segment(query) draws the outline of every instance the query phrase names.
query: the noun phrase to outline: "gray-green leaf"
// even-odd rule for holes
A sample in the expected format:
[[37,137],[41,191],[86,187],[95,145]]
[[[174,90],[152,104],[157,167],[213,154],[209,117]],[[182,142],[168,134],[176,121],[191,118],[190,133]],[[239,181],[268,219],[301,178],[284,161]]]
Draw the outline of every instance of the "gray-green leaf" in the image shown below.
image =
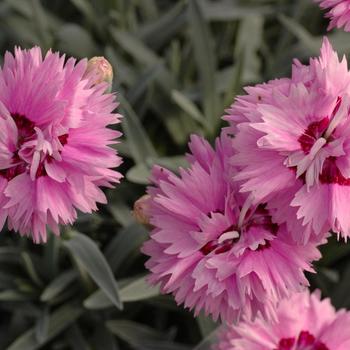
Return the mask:
[[117,308],[122,309],[123,307],[120,299],[118,287],[113,275],[112,271],[103,255],[95,243],[87,236],[79,233],[75,233],[74,237],[68,241],[64,242],[64,244],[70,251],[74,258],[78,259],[81,264],[98,286],[102,289]]

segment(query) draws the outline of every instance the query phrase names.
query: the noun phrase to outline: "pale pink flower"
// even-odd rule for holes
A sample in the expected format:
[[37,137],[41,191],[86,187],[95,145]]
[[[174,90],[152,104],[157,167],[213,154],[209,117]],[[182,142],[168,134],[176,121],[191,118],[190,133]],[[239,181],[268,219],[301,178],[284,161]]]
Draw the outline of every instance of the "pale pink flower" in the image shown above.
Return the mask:
[[283,300],[279,304],[276,312],[277,316],[277,320],[275,323],[267,322],[259,315],[254,322],[244,320],[237,326],[228,326],[219,333],[219,341],[213,346],[213,350],[346,350],[350,349],[350,313],[343,310],[336,312],[329,299],[321,300],[319,290],[312,294],[307,291],[301,293],[297,293],[289,299]]
[[108,186],[119,181],[121,175],[112,169],[120,164],[121,160],[111,146],[120,133],[105,127],[109,124],[119,123],[119,115],[112,113],[117,105],[113,94],[104,94],[107,83],[95,84],[93,80],[84,76],[87,65],[87,59],[77,63],[72,57],[65,62],[65,57],[49,51],[43,59],[40,48],[36,47],[30,50],[15,49],[15,55],[6,52],[3,66],[0,72],[0,167],[0,227],[7,221],[9,229],[17,231],[22,235],[31,236],[34,242],[46,242],[46,225],[56,234],[59,234],[58,224],[72,224],[78,215],[76,209],[86,213],[97,210],[96,202],[106,203],[106,198],[99,186]]
[[350,31],[350,0],[313,0],[317,3],[319,3],[321,8],[328,11],[326,17],[330,19],[330,24],[329,22],[328,30],[335,28],[339,28],[344,27],[344,30],[348,32]]
[[279,300],[288,296],[293,292],[303,290],[308,284],[303,271],[313,271],[309,263],[321,256],[314,242],[299,246],[291,238],[286,226],[273,223],[269,211],[264,203],[253,205],[250,196],[239,193],[237,184],[231,181],[237,170],[230,165],[230,159],[233,154],[232,139],[224,134],[216,142],[215,150],[202,138],[193,136],[189,145],[192,153],[188,155],[189,169],[180,169],[180,177],[161,167],[154,167],[153,178],[154,187],[149,188],[150,200],[148,204],[148,211],[153,229],[150,240],[143,246],[143,252],[150,257],[145,266],[152,272],[148,280],[153,284],[160,284],[162,293],[172,293],[177,303],[194,310],[196,315],[203,310],[215,319],[219,317],[230,322],[239,320],[242,315],[253,319],[259,310],[267,319],[274,318],[274,307]]
[[[326,38],[321,49],[321,57],[310,60],[309,66],[303,66],[299,61],[295,62],[291,79],[279,80],[247,89],[248,96],[239,97],[228,112],[227,120],[231,123],[233,132],[238,130],[233,142],[237,154],[232,157],[233,163],[241,169],[235,180],[244,181],[241,190],[245,192],[251,192],[256,201],[267,200],[270,211],[273,207],[277,211],[276,222],[288,220],[288,228],[294,232],[294,236],[298,241],[305,242],[316,233],[321,239],[331,229],[347,238],[350,234],[350,218],[348,204],[350,200],[350,129],[349,125],[350,87],[350,75],[345,57],[341,62]],[[304,230],[299,230],[302,223]]]

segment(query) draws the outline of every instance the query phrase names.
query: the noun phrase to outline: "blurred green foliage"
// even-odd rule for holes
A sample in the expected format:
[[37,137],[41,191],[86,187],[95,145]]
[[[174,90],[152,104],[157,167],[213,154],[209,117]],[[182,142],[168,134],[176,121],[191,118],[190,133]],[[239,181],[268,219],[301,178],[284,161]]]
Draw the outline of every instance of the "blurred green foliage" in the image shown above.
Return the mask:
[[[149,233],[135,222],[131,214],[132,203],[144,193],[151,165],[157,163],[174,170],[185,165],[183,156],[190,133],[200,133],[213,141],[222,125],[220,117],[243,86],[289,74],[293,57],[306,61],[310,55],[317,55],[326,25],[318,8],[309,0],[57,0],[0,0],[0,44],[2,51],[12,50],[14,45],[25,47],[39,45],[45,50],[51,48],[79,58],[103,55],[112,63],[115,73],[114,89],[118,94],[123,115],[123,141],[117,148],[125,159],[121,170],[127,177],[120,186],[107,192],[109,204],[93,215],[81,215],[73,230],[64,229],[63,240],[52,236],[46,246],[37,246],[5,230],[0,238],[0,349],[17,350],[51,349],[94,350],[138,349],[143,350],[171,350],[204,349],[216,325],[206,317],[193,318],[192,314],[176,306],[171,297],[159,295],[157,288],[150,288],[145,283],[144,258],[138,250]],[[322,289],[324,295],[331,296],[337,307],[350,307],[350,246],[333,239],[323,250],[324,257],[317,265],[318,275],[309,275],[312,286]],[[350,52],[350,35],[339,30],[328,35],[341,54]]]

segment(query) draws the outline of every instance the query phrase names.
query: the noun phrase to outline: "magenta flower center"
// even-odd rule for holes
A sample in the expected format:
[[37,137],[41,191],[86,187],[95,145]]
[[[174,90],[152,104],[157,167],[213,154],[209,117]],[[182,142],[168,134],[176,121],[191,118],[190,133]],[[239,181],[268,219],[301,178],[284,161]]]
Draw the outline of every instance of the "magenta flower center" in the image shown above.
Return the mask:
[[279,343],[278,348],[273,350],[329,350],[329,348],[323,343],[317,340],[316,339],[312,334],[307,331],[301,331],[297,339],[295,338],[287,338],[281,339]]
[[[300,144],[301,148],[307,156],[316,142],[319,138],[324,137],[324,135],[331,122],[330,118],[326,117],[321,120],[310,124],[305,131],[299,138],[298,140]],[[323,166],[322,171],[319,176],[320,183],[325,184],[337,184],[345,186],[350,186],[350,178],[345,178],[341,173],[339,169],[336,164],[336,157],[328,157],[324,162]],[[338,111],[341,101],[339,97],[336,106],[332,114],[332,119]],[[334,140],[332,133],[327,139],[327,143]]]
[[324,133],[328,127],[330,121],[328,117],[326,117],[321,120],[320,121],[311,123],[307,128],[304,133],[300,136],[298,140],[301,146],[301,147],[305,154],[309,154],[310,151],[313,146],[318,139],[323,136]]
[[[222,242],[220,242],[219,238],[209,242],[201,248],[201,252],[205,255],[207,255],[214,251],[215,254],[219,254],[224,253],[228,251],[233,247],[234,243],[238,241],[238,238],[233,239],[229,239]],[[232,225],[224,231],[223,230],[222,235],[228,232],[235,230],[235,227]]]
[[22,145],[24,141],[28,139],[33,135],[35,124],[24,116],[16,113],[11,115],[17,127],[18,131],[18,143]]
[[[11,115],[16,125],[18,135],[16,149],[13,153],[11,166],[6,169],[0,170],[0,176],[7,179],[9,181],[22,173],[29,172],[33,156],[36,149],[38,136],[35,127],[36,127],[35,123],[30,120],[23,115],[16,113],[12,113]],[[35,175],[36,178],[47,175],[45,168],[45,162],[51,162],[53,158],[51,154],[41,154],[38,166],[37,167]],[[68,142],[68,134],[63,134],[57,138],[62,147]],[[59,149],[58,153],[62,153]]]
[[[224,253],[232,249],[235,243],[240,239],[240,235],[244,232],[244,234],[248,234],[251,229],[255,227],[257,228],[261,228],[273,234],[273,235],[277,235],[278,229],[278,225],[273,223],[270,216],[268,211],[265,207],[265,205],[259,205],[254,213],[247,213],[247,220],[241,228],[238,228],[237,225],[232,225],[222,232],[220,236],[217,239],[210,241],[203,246],[200,251],[205,255],[207,255],[211,253],[218,254]],[[237,232],[237,237],[224,240],[221,239],[224,235],[231,232]],[[261,250],[266,249],[270,247],[270,243],[267,241],[264,245],[259,245],[257,250]]]

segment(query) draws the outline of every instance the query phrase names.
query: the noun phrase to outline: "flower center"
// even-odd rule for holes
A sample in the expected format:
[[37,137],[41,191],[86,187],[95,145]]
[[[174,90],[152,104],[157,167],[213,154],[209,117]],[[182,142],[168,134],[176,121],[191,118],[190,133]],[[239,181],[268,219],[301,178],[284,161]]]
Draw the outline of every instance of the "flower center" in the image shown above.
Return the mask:
[[301,146],[301,147],[305,154],[309,154],[313,146],[320,137],[324,137],[328,141],[333,141],[332,133],[341,119],[337,113],[339,112],[343,99],[340,97],[338,97],[335,107],[330,117],[332,118],[326,117],[319,121],[311,123],[305,131],[299,138],[298,140]]
[[23,144],[23,142],[33,136],[35,124],[24,116],[17,113],[11,114],[11,115],[17,127],[18,131],[18,141],[19,145]]
[[[335,136],[333,135],[334,131],[341,121],[344,116],[348,116],[348,103],[338,97],[336,105],[330,117],[326,117],[316,122],[311,123],[307,128],[303,134],[299,137],[298,141],[304,154],[308,157],[309,166],[311,166],[313,160],[320,155],[318,153],[323,147],[330,146],[329,150],[326,152],[335,152],[329,154],[323,162],[321,171],[316,175],[322,184],[338,184],[344,186],[350,186],[350,178],[345,178],[339,169],[336,164],[337,157],[340,155],[339,150],[335,151],[334,144],[336,140]],[[299,168],[295,168],[301,179],[306,180],[304,172],[306,168],[303,163],[301,172]]]
[[[238,241],[239,237],[239,233],[235,229],[235,227],[236,226],[232,225],[224,231],[219,238],[208,242],[201,248],[201,252],[205,255],[207,255],[214,251],[215,254],[219,254],[224,253],[228,251],[233,247],[234,243]],[[230,238],[220,240],[220,237],[227,235],[228,238],[230,233],[232,233]]]
[[321,137],[322,137],[329,125],[330,121],[328,117],[326,117],[321,120],[320,121],[311,123],[305,131],[299,138],[298,140],[304,153],[308,155],[310,151],[317,140]]
[[[249,234],[249,231],[254,228],[260,228],[273,234],[274,236],[277,235],[278,229],[279,228],[277,224],[272,223],[271,217],[268,211],[265,207],[265,205],[259,205],[254,212],[248,210],[245,221],[241,228],[238,227],[238,225],[231,225],[221,233],[217,239],[210,241],[203,246],[200,251],[205,255],[207,255],[213,252],[217,255],[231,250],[234,244],[238,242],[242,233]],[[270,247],[269,241],[266,241],[264,245],[259,245],[256,250],[262,250],[266,249]]]
[[307,331],[301,331],[297,339],[295,338],[287,338],[281,339],[278,345],[278,348],[273,350],[329,350],[329,348],[323,343],[315,339],[315,338],[312,334]]
[[10,113],[17,128],[18,137],[17,140],[17,148],[13,153],[11,166],[5,169],[0,169],[0,176],[7,179],[9,181],[21,174],[27,172],[31,172],[32,179],[47,175],[45,168],[45,161],[48,162],[52,161],[54,157],[60,154],[64,145],[68,143],[68,134],[64,134],[57,137],[58,141],[58,146],[53,146],[50,141],[45,140],[43,132],[38,128],[36,127],[35,123],[19,113]]

